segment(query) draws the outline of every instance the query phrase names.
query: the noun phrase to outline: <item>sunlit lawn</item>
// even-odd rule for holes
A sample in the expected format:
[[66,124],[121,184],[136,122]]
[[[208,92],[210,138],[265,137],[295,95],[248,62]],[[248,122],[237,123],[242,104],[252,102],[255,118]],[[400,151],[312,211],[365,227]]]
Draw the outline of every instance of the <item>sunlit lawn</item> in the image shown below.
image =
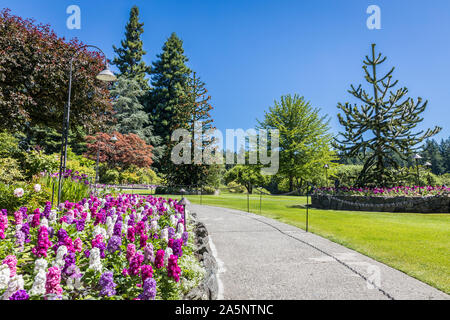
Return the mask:
[[[314,233],[355,250],[408,274],[445,292],[450,294],[450,215],[446,214],[381,213],[377,212],[362,212],[323,210],[309,209],[309,230]],[[281,196],[262,196],[261,215],[292,225],[305,229],[306,211],[304,207],[306,203],[306,197]],[[247,194],[223,194],[219,196],[202,196],[202,203],[206,205],[225,207],[239,210],[247,211]],[[260,214],[260,196],[251,194],[249,203],[251,212]],[[200,204],[200,196],[190,196],[186,197],[193,203]],[[179,199],[179,196],[163,196]]]

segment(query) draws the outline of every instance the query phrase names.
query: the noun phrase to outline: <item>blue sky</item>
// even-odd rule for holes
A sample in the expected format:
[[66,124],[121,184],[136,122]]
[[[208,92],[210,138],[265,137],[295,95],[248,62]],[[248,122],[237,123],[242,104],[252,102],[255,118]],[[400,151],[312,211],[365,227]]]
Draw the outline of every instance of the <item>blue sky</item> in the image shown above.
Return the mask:
[[[394,78],[399,80],[399,85],[408,87],[410,96],[415,98],[419,96],[430,101],[420,129],[438,125],[444,128],[436,139],[449,138],[450,64],[450,0],[421,1],[409,0],[344,0],[289,1],[285,0],[149,0],[136,1],[72,0],[2,0],[2,7],[9,7],[14,14],[50,24],[57,34],[68,39],[76,37],[86,43],[100,46],[111,60],[113,56],[112,44],[119,45],[124,36],[124,28],[129,16],[129,9],[135,4],[139,6],[145,30],[143,37],[147,64],[153,62],[171,32],[175,32],[182,38],[190,66],[206,83],[211,95],[214,108],[212,115],[218,129],[253,128],[274,100],[287,93],[302,95],[331,118],[331,127],[335,134],[341,129],[336,116],[338,102],[353,101],[347,91],[351,84],[365,83],[361,60],[370,53],[370,43],[376,43],[379,50],[388,57],[385,67],[396,66]],[[66,8],[73,3],[81,7],[82,30],[69,30],[66,26]],[[367,7],[373,4],[381,8],[381,30],[370,30],[366,27]]]

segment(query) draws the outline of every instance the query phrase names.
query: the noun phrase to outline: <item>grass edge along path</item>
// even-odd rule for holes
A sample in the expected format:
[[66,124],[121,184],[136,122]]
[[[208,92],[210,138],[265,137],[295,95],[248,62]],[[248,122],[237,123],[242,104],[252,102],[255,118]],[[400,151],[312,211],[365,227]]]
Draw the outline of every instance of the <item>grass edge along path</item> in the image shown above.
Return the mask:
[[[309,231],[367,256],[405,273],[450,295],[450,215],[446,214],[391,213],[383,212],[342,211],[309,209]],[[261,215],[305,230],[306,212],[306,197],[284,196],[263,196],[260,214],[260,195],[250,195],[250,212]],[[202,196],[202,204],[239,210],[247,212],[247,194],[223,194],[219,196]],[[187,198],[194,204],[200,204],[200,196],[188,195]],[[181,195],[160,195],[164,197],[181,198]]]

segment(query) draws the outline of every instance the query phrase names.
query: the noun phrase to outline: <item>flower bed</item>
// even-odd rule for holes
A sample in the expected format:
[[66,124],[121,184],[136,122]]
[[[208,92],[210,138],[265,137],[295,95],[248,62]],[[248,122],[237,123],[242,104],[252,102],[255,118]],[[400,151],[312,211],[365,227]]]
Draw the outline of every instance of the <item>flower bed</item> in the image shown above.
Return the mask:
[[333,195],[354,196],[386,197],[413,197],[446,195],[450,194],[450,188],[445,186],[416,186],[412,187],[404,186],[396,186],[398,187],[386,188],[370,188],[340,187],[339,188],[329,187],[316,188],[314,191],[314,194],[329,194]]
[[194,256],[193,240],[185,226],[183,207],[178,205],[176,200],[134,195],[118,195],[117,197],[107,196],[103,199],[92,196],[77,203],[65,202],[55,211],[48,202],[44,208],[38,208],[31,212],[24,207],[13,213],[2,210],[0,217],[0,295],[3,300],[46,299],[73,299],[77,300],[90,299],[131,300],[179,299],[202,281],[204,271]]

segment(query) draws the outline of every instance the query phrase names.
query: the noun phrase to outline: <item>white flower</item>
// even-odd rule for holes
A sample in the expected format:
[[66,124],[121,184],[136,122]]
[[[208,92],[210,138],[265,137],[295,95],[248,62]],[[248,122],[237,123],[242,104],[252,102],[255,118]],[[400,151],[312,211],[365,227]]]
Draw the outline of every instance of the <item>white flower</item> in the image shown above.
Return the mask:
[[41,221],[40,222],[40,226],[45,226],[48,230],[49,226],[49,223],[47,219],[48,218],[43,217]]
[[64,266],[65,262],[64,259],[64,255],[67,254],[68,251],[66,246],[62,245],[57,249],[57,254],[54,266],[56,266],[60,268],[60,269]]
[[168,247],[167,249],[166,247],[164,259],[164,263],[167,268],[168,265],[168,260],[171,255],[173,255],[173,251],[172,249]]
[[41,271],[47,272],[46,271],[48,265],[48,263],[45,259],[41,258],[36,260],[35,263],[34,273],[38,273]]
[[34,281],[32,288],[30,292],[31,295],[44,295],[46,292],[46,287],[45,289],[46,281],[46,274],[45,269],[40,269],[35,278]]
[[161,231],[161,239],[162,239],[167,242],[168,242],[168,230],[169,229],[165,228]]
[[35,184],[34,187],[34,191],[36,192],[40,192],[41,190],[41,185],[39,184]]
[[113,220],[110,215],[106,219],[106,225],[107,229],[106,234],[107,234],[107,238],[109,238],[113,235],[113,231],[114,225]]
[[57,217],[57,211],[54,209],[50,211],[49,218],[50,223],[54,223],[56,221]]
[[152,220],[150,224],[150,229],[153,231],[157,231],[158,229],[158,222],[156,220]]
[[9,267],[5,264],[1,264],[3,265],[0,265],[0,290],[7,288],[10,278],[10,271]]
[[130,217],[128,216],[126,216],[123,224],[122,225],[122,232],[126,234],[127,234],[128,228],[128,224]]
[[16,275],[10,279],[7,290],[5,292],[2,297],[3,300],[9,300],[9,296],[10,297],[16,292],[19,290],[23,290],[24,288],[24,281],[22,276],[20,275]]
[[177,221],[177,218],[173,215],[171,215],[170,218],[170,224],[171,226],[175,226]]
[[90,211],[86,211],[86,217],[85,222],[88,223],[91,221],[91,215]]
[[184,224],[180,222],[179,224],[178,222],[177,229],[177,233],[180,233],[181,234],[185,231]]
[[24,190],[22,188],[18,188],[14,190],[14,195],[19,198],[21,198],[24,194]]
[[106,230],[99,225],[95,226],[95,227],[93,231],[93,238],[94,238],[98,235],[102,235],[103,239],[107,239],[107,234]]
[[100,252],[99,248],[94,247],[90,252],[89,263],[89,268],[93,270],[101,273],[102,269],[102,266],[100,258]]

